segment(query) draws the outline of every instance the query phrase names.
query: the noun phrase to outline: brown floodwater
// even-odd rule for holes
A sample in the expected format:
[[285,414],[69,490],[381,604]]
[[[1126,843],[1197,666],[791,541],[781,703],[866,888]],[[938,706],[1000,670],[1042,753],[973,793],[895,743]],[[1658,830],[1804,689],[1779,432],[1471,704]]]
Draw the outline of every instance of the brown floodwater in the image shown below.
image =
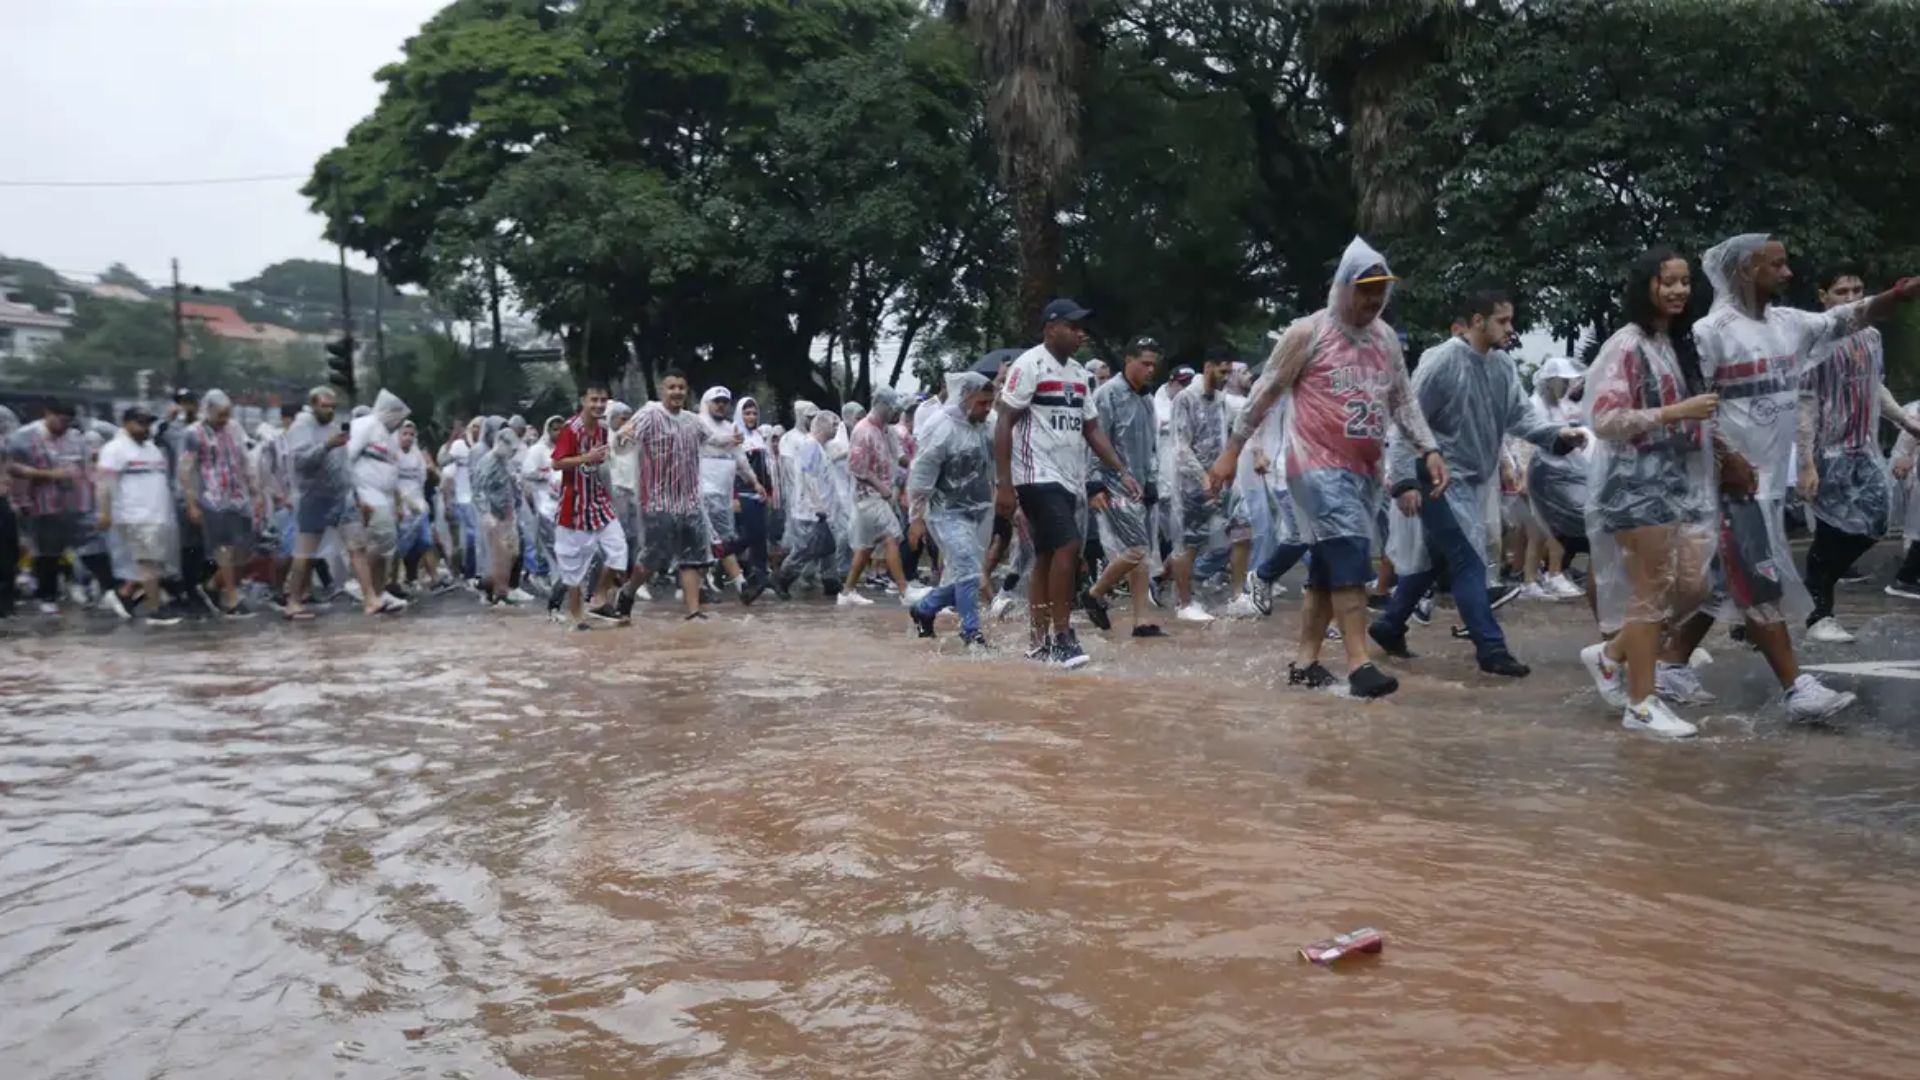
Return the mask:
[[[1185,633],[1171,642],[1089,641],[1097,665],[1068,675],[909,640],[897,608],[847,614],[815,605],[683,625],[658,607],[633,629],[569,635],[526,615],[482,616],[447,608],[388,621],[17,636],[0,642],[0,1077],[41,1078],[487,1077],[1905,1077],[1920,1051],[1920,750],[1885,703],[1857,730],[1811,735],[1729,711],[1696,744],[1666,745],[1622,734],[1584,686],[1571,656],[1584,631],[1568,611],[1502,613],[1542,669],[1522,686],[1468,676],[1464,648],[1432,630],[1399,698],[1374,706],[1281,686],[1293,617]],[[1326,970],[1298,960],[1300,944],[1365,924],[1387,932],[1385,953]],[[1735,698],[1761,673],[1758,658],[1723,654],[1708,683]],[[1910,643],[1920,619],[1878,630]]]

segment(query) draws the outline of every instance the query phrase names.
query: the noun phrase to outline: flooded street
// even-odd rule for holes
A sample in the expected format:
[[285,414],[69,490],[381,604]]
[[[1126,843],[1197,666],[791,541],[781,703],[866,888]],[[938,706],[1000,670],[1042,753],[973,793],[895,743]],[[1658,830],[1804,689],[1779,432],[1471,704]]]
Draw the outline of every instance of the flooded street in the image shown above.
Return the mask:
[[[566,634],[527,614],[483,615],[455,596],[391,622],[94,630],[7,637],[0,744],[0,1057],[10,1078],[641,1077],[1904,1076],[1920,1048],[1920,749],[1909,681],[1850,682],[1866,699],[1845,733],[1790,732],[1767,697],[1763,664],[1717,637],[1706,684],[1727,698],[1696,743],[1672,746],[1622,734],[1573,658],[1591,627],[1576,606],[1516,605],[1501,614],[1535,677],[1517,686],[1471,674],[1466,643],[1419,630],[1400,696],[1376,705],[1282,687],[1297,592],[1272,621],[1176,631],[1168,643],[1088,638],[1095,666],[1068,675],[910,639],[897,607],[850,614],[810,603],[685,625],[657,605],[633,629]],[[1829,659],[1915,658],[1920,611],[1851,589],[1863,645]],[[1385,955],[1321,970],[1298,960],[1298,945],[1365,924],[1387,932]]]

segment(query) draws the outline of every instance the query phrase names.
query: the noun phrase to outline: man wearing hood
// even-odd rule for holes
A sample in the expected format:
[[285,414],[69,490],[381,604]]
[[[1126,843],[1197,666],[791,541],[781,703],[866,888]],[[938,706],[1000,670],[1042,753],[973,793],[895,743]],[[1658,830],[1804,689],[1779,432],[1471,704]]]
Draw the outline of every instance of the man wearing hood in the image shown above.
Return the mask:
[[[793,405],[793,426],[779,438],[777,450],[778,473],[776,486],[784,495],[784,527],[776,542],[782,554],[781,563],[795,551],[800,538],[798,534],[810,521],[799,521],[794,506],[794,498],[798,488],[798,460],[805,441],[811,439],[813,417],[820,411],[815,404],[804,399],[796,399]],[[776,593],[780,578],[776,575]]]
[[895,500],[894,474],[904,455],[891,427],[900,409],[899,395],[890,388],[881,387],[874,392],[871,410],[855,424],[849,440],[849,471],[855,489],[849,537],[853,558],[836,603],[840,606],[868,606],[873,602],[858,593],[860,579],[875,551],[879,551],[905,607],[923,598],[925,587],[908,586],[899,550],[901,531]]
[[930,531],[943,556],[941,585],[913,604],[910,615],[920,637],[934,638],[934,620],[941,610],[952,605],[960,616],[962,639],[972,649],[986,646],[980,627],[978,598],[993,513],[993,461],[991,443],[985,422],[992,411],[995,395],[991,381],[981,374],[965,371],[946,376],[944,422],[927,427],[905,484],[910,521],[909,543],[917,545]]
[[[239,592],[239,565],[251,549],[256,521],[265,518],[264,502],[256,489],[240,426],[232,420],[233,406],[228,396],[216,389],[208,392],[201,403],[202,420],[188,428],[180,453],[179,469],[189,522],[202,538],[201,549],[213,560],[219,597],[212,598],[216,610],[226,618],[246,618],[252,615],[241,602]],[[190,588],[203,588],[203,582],[189,577]]]
[[1275,346],[1221,456],[1211,470],[1210,483],[1218,490],[1233,480],[1245,444],[1284,394],[1293,397],[1279,463],[1294,505],[1295,523],[1311,555],[1299,650],[1307,665],[1290,669],[1289,683],[1313,687],[1330,686],[1334,678],[1318,661],[1329,628],[1337,619],[1347,657],[1350,692],[1365,699],[1392,693],[1399,684],[1372,664],[1366,652],[1366,585],[1372,576],[1371,554],[1381,498],[1379,468],[1389,427],[1394,427],[1428,468],[1429,498],[1443,498],[1448,484],[1448,469],[1411,389],[1398,336],[1380,317],[1396,280],[1382,255],[1355,236],[1336,268],[1326,308],[1291,325]]
[[1422,355],[1411,384],[1414,396],[1445,461],[1449,483],[1445,492],[1427,498],[1413,448],[1400,438],[1390,443],[1389,476],[1400,512],[1407,518],[1419,517],[1424,546],[1415,551],[1392,553],[1398,579],[1391,602],[1369,629],[1372,637],[1388,655],[1407,659],[1406,628],[1415,606],[1445,568],[1459,612],[1475,646],[1481,671],[1518,679],[1531,670],[1512,656],[1492,608],[1486,577],[1490,497],[1499,489],[1503,438],[1512,435],[1550,452],[1565,453],[1585,443],[1581,429],[1537,414],[1523,390],[1515,363],[1502,347],[1511,335],[1514,305],[1506,293],[1490,289],[1476,292],[1465,301],[1466,330]]
[[161,581],[169,564],[177,559],[178,536],[166,454],[152,437],[153,415],[141,406],[126,409],[118,434],[102,448],[97,464],[98,486],[98,529],[115,534],[134,575],[123,582],[111,605],[122,618],[130,618],[140,602],[149,605],[144,623],[154,626],[171,626],[181,621],[178,612],[164,602]]
[[1715,595],[1701,614],[1668,638],[1661,660],[1680,668],[1717,618],[1743,618],[1750,641],[1763,653],[1780,684],[1790,719],[1803,722],[1827,719],[1854,703],[1856,694],[1832,690],[1798,668],[1787,620],[1812,614],[1814,605],[1794,566],[1786,537],[1784,508],[1796,438],[1799,394],[1807,375],[1836,356],[1835,344],[1890,315],[1920,292],[1920,278],[1904,278],[1887,292],[1813,313],[1775,304],[1793,280],[1784,243],[1765,234],[1743,234],[1717,244],[1701,260],[1715,294],[1710,312],[1692,328],[1702,376],[1721,402],[1713,430],[1723,445],[1720,542]]
[[345,423],[335,425],[337,394],[331,387],[319,386],[309,391],[307,406],[288,429],[286,452],[291,464],[297,534],[287,590],[287,618],[303,622],[315,617],[306,607],[311,569],[328,532],[344,528],[350,521],[352,480],[346,453],[348,434]]
[[725,386],[714,386],[703,394],[699,419],[705,437],[700,467],[703,504],[708,518],[708,531],[724,574],[735,587],[742,604],[751,604],[765,588],[764,581],[748,582],[741,571],[737,555],[734,490],[737,483],[743,483],[764,500],[765,491],[751,469],[744,450],[745,436],[732,423],[732,394]]
[[838,426],[838,418],[831,412],[813,409],[803,414],[808,416],[808,430],[790,451],[792,475],[788,488],[788,549],[773,586],[782,599],[790,599],[791,588],[807,575],[817,577],[826,596],[836,596],[841,582],[833,572],[836,544],[829,518],[836,496],[827,446]]
[[[1543,590],[1556,598],[1584,597],[1585,591],[1565,575],[1574,556],[1590,551],[1583,527],[1591,452],[1585,445],[1565,455],[1533,454],[1525,466],[1524,489],[1529,510],[1551,538],[1547,552],[1547,574],[1542,583]],[[1548,422],[1564,425],[1581,424],[1579,403],[1574,400],[1575,389],[1585,374],[1580,364],[1570,357],[1555,357],[1546,361],[1534,376],[1533,409]]]
[[688,382],[684,373],[670,368],[660,379],[661,401],[645,404],[615,436],[619,444],[637,446],[639,457],[639,499],[643,550],[615,604],[620,617],[629,616],[638,588],[656,570],[678,570],[688,621],[708,618],[701,608],[701,580],[714,559],[702,489],[701,461],[709,436],[698,416],[686,409]]
[[399,544],[399,432],[410,411],[406,404],[389,390],[381,389],[369,414],[351,421],[346,453],[352,472],[354,510],[346,532],[355,574],[361,585],[363,611],[369,615],[393,613],[405,609],[407,602],[385,592],[391,563]]
[[[1212,491],[1208,479],[1208,469],[1220,456],[1237,412],[1230,407],[1225,388],[1234,363],[1230,349],[1217,347],[1208,351],[1200,376],[1174,399],[1170,440],[1160,448],[1166,457],[1174,504],[1170,510],[1175,526],[1175,555],[1166,568],[1174,582],[1178,606],[1176,617],[1186,622],[1209,623],[1214,619],[1193,597],[1194,564],[1216,536],[1224,539],[1230,554],[1229,581],[1238,586],[1245,580],[1252,539],[1251,524],[1233,502],[1234,490]],[[1255,611],[1250,595],[1233,600],[1226,613],[1235,617],[1250,617]]]

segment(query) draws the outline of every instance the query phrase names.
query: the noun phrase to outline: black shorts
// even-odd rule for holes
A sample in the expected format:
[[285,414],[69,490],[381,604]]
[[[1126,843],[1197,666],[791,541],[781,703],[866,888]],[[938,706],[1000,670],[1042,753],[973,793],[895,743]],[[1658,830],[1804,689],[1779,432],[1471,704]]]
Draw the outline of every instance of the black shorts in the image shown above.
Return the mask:
[[1028,522],[1031,538],[1037,554],[1046,555],[1065,547],[1079,545],[1081,538],[1077,517],[1077,500],[1074,493],[1057,483],[1016,485],[1018,503]]
[[1003,553],[1010,549],[1013,541],[1013,524],[1011,518],[995,515],[992,525],[991,538],[999,542]]
[[1577,536],[1568,536],[1555,533],[1553,538],[1563,549],[1567,557],[1590,553],[1590,545],[1588,539],[1584,534]]

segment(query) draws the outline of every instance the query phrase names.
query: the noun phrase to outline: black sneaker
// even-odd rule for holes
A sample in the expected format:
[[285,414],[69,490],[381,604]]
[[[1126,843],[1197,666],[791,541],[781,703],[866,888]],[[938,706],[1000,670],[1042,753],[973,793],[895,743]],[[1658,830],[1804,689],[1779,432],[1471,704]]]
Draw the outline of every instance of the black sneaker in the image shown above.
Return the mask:
[[614,603],[615,613],[621,622],[630,621],[632,611],[636,598],[636,593],[626,591],[624,588],[617,593]]
[[1450,628],[1450,636],[1456,640],[1471,640],[1472,636],[1470,632],[1466,627],[1455,625]]
[[1368,663],[1354,670],[1349,677],[1349,690],[1353,697],[1364,699],[1378,698],[1394,693],[1399,687],[1398,680],[1383,673],[1375,665]]
[[1510,602],[1520,595],[1521,589],[1517,586],[1505,584],[1501,584],[1488,588],[1488,601],[1491,609],[1496,610]]
[[1480,661],[1479,666],[1481,671],[1490,674],[1514,678],[1522,678],[1530,675],[1530,668],[1506,652],[1500,652]]
[[222,617],[231,620],[241,620],[253,618],[255,613],[246,607],[244,603],[236,601],[233,607],[220,610]]
[[696,611],[686,615],[684,621],[708,621],[711,617],[704,611]]
[[142,625],[158,627],[168,627],[177,625],[183,621],[184,616],[177,609],[163,609],[147,615],[138,617],[137,622]]
[[917,606],[909,609],[910,618],[915,629],[917,637],[923,639],[934,639],[936,636],[933,615],[922,615]]
[[1051,662],[1069,670],[1077,669],[1090,663],[1090,658],[1083,650],[1074,634],[1070,630],[1067,635],[1055,641],[1052,647],[1052,658]]
[[1036,644],[1031,645],[1025,654],[1026,659],[1036,661],[1044,664],[1053,662],[1053,640],[1049,637]]
[[1095,626],[1102,631],[1109,631],[1112,627],[1108,609],[1110,605],[1104,600],[1093,596],[1090,590],[1082,590],[1078,599],[1078,604]]
[[404,601],[412,601],[412,595],[405,589],[396,583],[389,583],[385,588],[385,592],[396,599]]
[[1856,585],[1864,583],[1870,580],[1870,575],[1857,569],[1851,569],[1839,577],[1837,583],[1841,585]]
[[1334,684],[1336,678],[1319,662],[1313,662],[1303,669],[1294,664],[1289,663],[1288,682],[1289,686],[1304,686],[1311,689],[1325,688]]
[[1255,573],[1249,576],[1247,591],[1257,614],[1263,618],[1271,615],[1273,608],[1273,590],[1275,582],[1267,580]]
[[1915,600],[1920,600],[1920,582],[1912,582],[1896,579],[1884,589],[1885,593],[1890,596]]
[[962,640],[969,652],[981,652],[990,651],[990,647],[983,634],[976,632],[971,634],[963,634]]
[[579,622],[573,626],[573,632],[589,632],[593,629],[587,622]]
[[614,601],[610,600],[597,607],[589,609],[586,613],[592,617],[607,622],[618,623],[624,621]]
[[1369,636],[1388,656],[1403,660],[1416,659],[1416,654],[1411,653],[1407,645],[1407,639],[1405,633],[1395,634],[1388,633],[1377,624],[1369,629]]
[[1423,596],[1416,602],[1411,617],[1414,622],[1423,626],[1429,625],[1432,620],[1434,605],[1434,600],[1431,593]]
[[1371,610],[1379,611],[1386,609],[1390,602],[1391,597],[1388,595],[1374,594],[1369,594],[1366,601],[1367,607]]
[[739,598],[742,606],[750,606],[762,595],[766,592],[768,587],[765,581],[756,575],[739,588]]
[[1162,628],[1154,624],[1145,624],[1135,626],[1132,631],[1132,638],[1164,638],[1169,637]]

